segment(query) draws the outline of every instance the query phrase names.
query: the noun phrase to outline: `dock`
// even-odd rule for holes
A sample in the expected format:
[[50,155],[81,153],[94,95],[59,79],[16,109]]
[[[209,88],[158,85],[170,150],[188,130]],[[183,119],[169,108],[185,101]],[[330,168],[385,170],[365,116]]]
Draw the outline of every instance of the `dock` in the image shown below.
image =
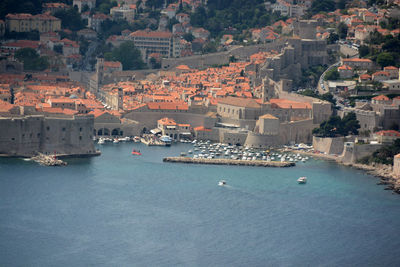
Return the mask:
[[166,144],[165,143],[161,141],[148,138],[142,138],[140,139],[142,143],[148,146],[166,146]]
[[221,165],[229,165],[248,166],[271,167],[290,167],[295,166],[295,162],[282,162],[274,161],[252,160],[244,160],[222,159],[210,159],[196,158],[198,159],[187,157],[167,157],[163,159],[163,162],[182,163],[202,164]]

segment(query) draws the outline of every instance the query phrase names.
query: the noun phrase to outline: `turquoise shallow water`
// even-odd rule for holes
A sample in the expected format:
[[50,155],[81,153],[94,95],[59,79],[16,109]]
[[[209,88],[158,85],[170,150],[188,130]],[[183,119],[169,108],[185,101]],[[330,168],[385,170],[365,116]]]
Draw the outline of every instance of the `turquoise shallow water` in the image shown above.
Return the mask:
[[[400,266],[400,260],[400,197],[376,185],[377,179],[356,170],[319,160],[300,163],[295,167],[280,169],[276,168],[196,165],[162,163],[162,157],[178,155],[180,151],[186,151],[192,147],[186,144],[178,144],[169,148],[146,147],[136,143],[101,146],[102,156],[89,159],[71,159],[67,167],[45,167],[18,159],[0,159],[0,266],[285,266]],[[129,155],[133,146],[144,152],[142,157]],[[308,176],[307,185],[298,185],[295,180],[300,176]],[[228,181],[228,187],[216,186],[220,178]]]

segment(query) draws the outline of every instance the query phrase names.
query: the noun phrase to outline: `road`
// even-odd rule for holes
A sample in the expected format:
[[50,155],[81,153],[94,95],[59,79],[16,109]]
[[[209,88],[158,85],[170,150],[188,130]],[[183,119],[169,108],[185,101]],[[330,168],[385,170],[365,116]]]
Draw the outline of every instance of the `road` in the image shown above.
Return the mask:
[[98,45],[98,42],[96,41],[91,41],[89,45],[87,50],[82,61],[81,70],[88,71],[92,71],[91,65],[90,64],[90,60],[91,56],[96,49]]
[[[328,93],[329,91],[328,84],[324,79],[327,72],[333,68],[336,67],[340,66],[340,61],[329,66],[323,73],[320,77],[317,88],[319,93],[322,94]],[[355,58],[359,56],[358,50],[348,46],[347,44],[342,44],[344,45],[340,45],[340,52],[344,55],[349,57],[350,58]]]

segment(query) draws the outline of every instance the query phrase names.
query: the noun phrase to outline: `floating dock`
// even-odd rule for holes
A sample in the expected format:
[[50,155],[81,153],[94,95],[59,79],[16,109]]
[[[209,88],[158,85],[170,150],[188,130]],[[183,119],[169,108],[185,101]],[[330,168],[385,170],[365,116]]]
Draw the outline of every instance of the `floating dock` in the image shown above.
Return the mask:
[[198,159],[187,157],[167,157],[163,159],[163,162],[186,163],[202,164],[223,165],[230,165],[249,166],[272,167],[290,167],[295,166],[295,162],[282,162],[274,161],[252,160],[244,160],[222,159],[202,159],[196,158]]

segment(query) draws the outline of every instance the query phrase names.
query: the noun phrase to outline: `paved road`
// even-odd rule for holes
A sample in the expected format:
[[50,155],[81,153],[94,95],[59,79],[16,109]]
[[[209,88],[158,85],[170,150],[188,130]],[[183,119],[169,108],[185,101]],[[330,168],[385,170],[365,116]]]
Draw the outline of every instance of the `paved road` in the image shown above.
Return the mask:
[[[328,67],[320,77],[317,88],[319,93],[322,94],[329,92],[328,84],[325,80],[324,78],[327,72],[332,69],[332,68],[337,67],[340,65],[340,61],[338,62],[337,62]],[[358,57],[358,50],[356,49],[354,49],[345,44],[341,45],[340,46],[340,52],[346,56],[347,56],[348,54],[349,58],[353,58]]]
[[96,41],[92,41],[89,45],[89,46],[84,56],[84,58],[82,62],[81,69],[81,70],[88,71],[92,71],[92,69],[90,63],[89,63],[91,56],[97,47],[98,46],[98,42]]

